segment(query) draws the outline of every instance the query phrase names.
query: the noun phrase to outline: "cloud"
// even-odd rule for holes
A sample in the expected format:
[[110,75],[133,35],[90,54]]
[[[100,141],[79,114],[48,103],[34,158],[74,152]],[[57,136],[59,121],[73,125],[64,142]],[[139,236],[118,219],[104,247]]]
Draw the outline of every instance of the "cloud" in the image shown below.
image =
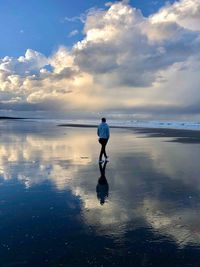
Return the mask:
[[[114,110],[146,111],[151,117],[159,114],[158,110],[166,110],[166,114],[172,117],[179,110],[185,110],[185,114],[192,114],[191,110],[199,114],[198,109],[193,108],[198,106],[199,86],[199,76],[198,72],[200,53],[200,46],[199,15],[200,5],[198,1],[182,0],[171,5],[166,5],[150,17],[144,17],[140,10],[133,7],[126,1],[108,3],[105,9],[89,9],[84,16],[84,38],[78,42],[70,49],[62,46],[53,54],[47,57],[36,51],[28,49],[23,57],[15,58],[7,56],[0,60],[0,96],[4,105],[13,103],[13,109],[15,104],[41,103],[39,104],[55,103],[54,108],[66,110],[83,110],[87,111]],[[66,20],[76,21],[78,18],[66,18]],[[70,35],[77,34],[74,30]]]
[[130,6],[123,3],[119,3],[111,5],[108,11],[99,11],[94,14],[88,16],[85,25],[85,39],[77,44],[74,49],[75,61],[81,69],[92,74],[97,80],[102,79],[107,82],[109,87],[113,84],[114,87],[120,85],[131,87],[143,87],[150,86],[156,80],[159,71],[164,70],[171,66],[175,63],[184,61],[190,56],[198,52],[199,45],[198,34],[185,29],[174,23],[152,23],[152,19],[147,19],[143,17],[139,10],[134,9]]
[[64,23],[65,21],[68,22],[80,22],[84,23],[85,21],[85,15],[83,14],[79,15],[81,16],[67,17],[67,16],[63,19]]
[[14,74],[21,75],[31,75],[31,74],[36,72],[39,71],[40,68],[48,64],[48,60],[45,56],[38,52],[30,49],[28,49],[25,54],[24,56],[20,56],[19,58],[15,58],[9,57],[7,56],[0,60],[0,70],[5,72],[11,75]]
[[71,31],[68,35],[68,37],[72,37],[77,35],[78,33],[79,35],[79,31],[78,30],[75,30]]
[[173,5],[169,5],[165,7],[161,8],[161,9],[157,14],[153,15],[151,19],[153,23],[160,23],[165,22],[163,23],[172,22],[179,24],[182,27],[192,30],[196,31],[200,31],[200,4],[198,0],[179,0],[181,1],[176,1]]

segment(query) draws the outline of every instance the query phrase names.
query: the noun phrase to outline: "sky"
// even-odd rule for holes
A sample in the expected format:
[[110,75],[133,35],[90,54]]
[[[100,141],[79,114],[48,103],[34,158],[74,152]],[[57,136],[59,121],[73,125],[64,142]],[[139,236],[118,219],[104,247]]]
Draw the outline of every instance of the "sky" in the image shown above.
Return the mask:
[[200,80],[199,70],[200,64],[200,0],[181,0],[177,1],[151,0],[129,0],[111,2],[94,0],[88,1],[45,0],[41,1],[34,0],[0,0],[0,32],[1,36],[0,49],[0,115],[12,115],[38,117],[87,118],[95,118],[102,115],[112,118],[129,119],[141,119],[200,120],[200,92],[199,88]]

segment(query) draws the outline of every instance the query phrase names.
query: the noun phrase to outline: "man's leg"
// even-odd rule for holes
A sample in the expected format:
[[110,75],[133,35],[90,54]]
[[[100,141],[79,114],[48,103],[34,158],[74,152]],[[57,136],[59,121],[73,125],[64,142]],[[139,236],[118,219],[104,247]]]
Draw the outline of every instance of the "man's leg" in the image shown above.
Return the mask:
[[106,158],[107,158],[106,149],[106,145],[108,141],[106,138],[103,143],[103,153],[105,157]]
[[102,161],[103,151],[103,140],[101,139],[99,139],[99,143],[101,144],[101,148],[99,157],[99,161]]
[[106,145],[105,143],[103,146],[103,153],[105,157],[106,158],[107,158],[106,149],[105,151]]
[[106,159],[107,157],[107,155],[105,149],[106,145],[108,141],[107,139],[100,139],[99,141],[101,145],[101,149],[99,157],[99,161],[103,160],[102,159],[103,154],[104,155]]
[[101,148],[99,157],[99,161],[103,160],[102,159],[103,153],[103,144],[101,144]]

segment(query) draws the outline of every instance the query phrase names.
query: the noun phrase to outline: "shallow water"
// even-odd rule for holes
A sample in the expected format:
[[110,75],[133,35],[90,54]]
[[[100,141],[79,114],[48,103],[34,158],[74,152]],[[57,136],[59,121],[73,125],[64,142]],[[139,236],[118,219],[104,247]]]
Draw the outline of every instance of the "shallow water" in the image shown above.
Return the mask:
[[10,121],[0,123],[0,237],[0,266],[26,266],[30,267],[43,266],[159,266],[181,267],[188,266],[200,267],[200,166],[199,162],[200,154],[200,144],[194,144],[168,142],[171,138],[152,138],[129,129],[111,129],[111,137],[107,149],[111,160],[105,167],[105,177],[101,177],[101,170],[97,162],[99,150],[95,128],[82,128],[58,127],[50,123]]

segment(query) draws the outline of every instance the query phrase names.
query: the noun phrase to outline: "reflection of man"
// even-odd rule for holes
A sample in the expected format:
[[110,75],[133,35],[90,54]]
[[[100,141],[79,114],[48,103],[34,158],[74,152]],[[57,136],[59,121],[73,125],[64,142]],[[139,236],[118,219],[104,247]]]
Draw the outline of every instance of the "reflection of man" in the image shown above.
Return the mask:
[[108,156],[107,156],[105,148],[106,148],[106,145],[110,136],[110,133],[108,124],[106,122],[106,118],[102,118],[102,122],[101,123],[98,127],[97,132],[98,137],[99,135],[99,142],[101,145],[101,149],[99,157],[99,162],[101,163],[103,162],[102,158],[103,154],[106,160],[107,162],[108,160]]
[[98,181],[98,183],[96,187],[97,197],[99,200],[101,205],[103,205],[104,204],[107,197],[108,197],[109,191],[109,186],[107,180],[105,176],[105,171],[107,162],[106,161],[103,165],[99,163],[99,167],[101,175]]

